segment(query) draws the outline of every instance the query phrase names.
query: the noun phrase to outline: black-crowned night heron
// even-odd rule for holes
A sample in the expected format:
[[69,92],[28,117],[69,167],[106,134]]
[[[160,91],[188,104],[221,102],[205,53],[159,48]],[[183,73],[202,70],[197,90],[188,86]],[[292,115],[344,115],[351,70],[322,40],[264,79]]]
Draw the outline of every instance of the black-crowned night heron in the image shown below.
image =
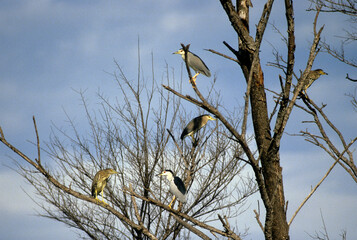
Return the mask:
[[113,174],[117,174],[118,173],[114,170],[109,168],[107,169],[101,170],[96,173],[94,177],[91,190],[92,190],[92,196],[96,198],[95,199],[99,201],[98,197],[97,199],[98,193],[101,193],[102,199],[103,202],[105,203],[103,195],[103,191],[108,181],[110,176]]
[[197,117],[191,120],[187,125],[183,131],[180,138],[183,140],[185,136],[191,136],[193,140],[194,143],[195,141],[194,136],[192,135],[198,131],[207,124],[208,120],[217,120],[207,114],[205,114]]
[[173,199],[172,200],[168,206],[170,208],[176,197],[178,198],[180,202],[185,203],[186,203],[186,197],[187,195],[186,188],[183,182],[179,177],[175,176],[171,170],[166,170],[159,174],[159,176],[166,176],[169,181],[170,192],[174,195]]
[[318,69],[314,70],[310,71],[310,72],[307,77],[303,87],[303,90],[306,96],[306,90],[311,86],[314,81],[318,79],[321,75],[329,75],[326,73],[321,69]]
[[[196,73],[192,78],[194,82],[199,74],[201,73],[206,76],[209,77],[211,76],[210,70],[202,60],[202,59],[193,53],[189,51],[187,53],[187,62],[188,66],[192,68],[195,72]],[[179,50],[173,53],[174,54],[179,54],[181,55],[183,60],[185,61],[185,52],[183,49],[179,49]]]

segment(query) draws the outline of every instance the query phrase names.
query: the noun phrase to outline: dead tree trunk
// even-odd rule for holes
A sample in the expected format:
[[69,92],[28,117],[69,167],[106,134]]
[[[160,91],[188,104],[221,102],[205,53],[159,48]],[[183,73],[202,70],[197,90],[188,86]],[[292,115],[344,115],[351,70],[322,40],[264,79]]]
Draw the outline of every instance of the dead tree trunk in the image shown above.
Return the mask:
[[259,152],[259,158],[261,165],[260,173],[264,180],[263,185],[259,187],[266,211],[266,216],[264,229],[265,239],[289,239],[289,229],[286,217],[284,191],[282,177],[282,169],[280,165],[279,141],[274,141],[271,132],[265,91],[264,86],[264,76],[261,67],[259,56],[260,43],[268,20],[273,1],[267,1],[261,18],[257,28],[256,39],[250,36],[249,29],[249,8],[251,4],[249,0],[237,0],[236,10],[231,1],[221,0],[221,3],[233,27],[238,35],[239,51],[232,50],[233,48],[229,47],[234,53],[242,70],[247,83],[247,93],[246,97],[250,99],[251,112],[257,148]]

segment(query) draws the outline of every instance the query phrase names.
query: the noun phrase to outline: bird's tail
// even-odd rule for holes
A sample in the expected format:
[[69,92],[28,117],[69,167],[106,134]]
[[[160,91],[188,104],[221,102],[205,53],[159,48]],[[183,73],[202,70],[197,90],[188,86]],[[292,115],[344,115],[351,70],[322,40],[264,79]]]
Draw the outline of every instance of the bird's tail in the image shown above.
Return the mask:
[[91,193],[92,197],[96,197],[96,193],[95,186],[92,186]]
[[188,132],[187,133],[186,128],[182,133],[180,137],[181,140],[183,140],[185,136],[186,136]]

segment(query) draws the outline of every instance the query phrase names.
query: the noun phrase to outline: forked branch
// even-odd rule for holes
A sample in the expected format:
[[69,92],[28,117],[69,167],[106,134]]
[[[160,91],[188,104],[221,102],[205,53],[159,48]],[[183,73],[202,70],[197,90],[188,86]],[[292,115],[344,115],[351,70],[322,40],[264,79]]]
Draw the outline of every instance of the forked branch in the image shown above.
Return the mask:
[[[129,225],[133,228],[143,232],[146,236],[150,239],[156,240],[157,238],[151,233],[150,233],[148,229],[140,225],[136,224],[128,218],[116,210],[114,208],[87,195],[82,194],[76,191],[75,191],[61,183],[56,179],[38,162],[34,161],[6,140],[1,130],[0,141],[6,146],[27,162],[38,171],[54,186],[64,192],[76,198],[98,205],[106,209],[112,213],[117,217],[124,223]],[[34,121],[35,129],[37,129],[36,125],[36,121]],[[39,141],[38,144],[39,146]]]
[[293,215],[288,224],[290,226],[296,216],[304,205],[311,197],[316,191],[318,188],[327,177],[342,157],[347,150],[348,152],[349,147],[356,142],[357,138],[356,138],[351,141],[341,154],[334,162],[323,177],[322,178],[311,191],[308,195],[303,201]]

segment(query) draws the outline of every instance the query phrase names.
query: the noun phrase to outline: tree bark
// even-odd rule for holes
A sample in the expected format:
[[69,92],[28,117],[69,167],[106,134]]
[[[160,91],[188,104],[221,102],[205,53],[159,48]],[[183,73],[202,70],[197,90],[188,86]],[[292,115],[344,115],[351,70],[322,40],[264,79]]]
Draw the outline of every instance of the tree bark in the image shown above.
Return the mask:
[[[256,40],[254,41],[249,32],[249,7],[251,4],[249,0],[237,0],[236,11],[231,1],[227,1],[221,0],[221,3],[226,12],[233,27],[238,35],[239,50],[235,52],[240,66],[242,70],[250,92],[249,96],[251,105],[251,111],[256,143],[259,153],[259,159],[261,163],[261,172],[258,174],[262,174],[264,179],[264,186],[259,186],[263,202],[266,209],[266,216],[264,230],[265,238],[277,240],[280,239],[289,239],[289,229],[286,217],[284,191],[282,177],[282,169],[280,165],[279,142],[273,141],[268,113],[266,95],[264,87],[264,77],[260,62],[259,55],[260,42],[268,19],[273,1],[268,1],[263,11],[262,17],[257,28]],[[268,196],[266,197],[262,192],[264,188]]]

